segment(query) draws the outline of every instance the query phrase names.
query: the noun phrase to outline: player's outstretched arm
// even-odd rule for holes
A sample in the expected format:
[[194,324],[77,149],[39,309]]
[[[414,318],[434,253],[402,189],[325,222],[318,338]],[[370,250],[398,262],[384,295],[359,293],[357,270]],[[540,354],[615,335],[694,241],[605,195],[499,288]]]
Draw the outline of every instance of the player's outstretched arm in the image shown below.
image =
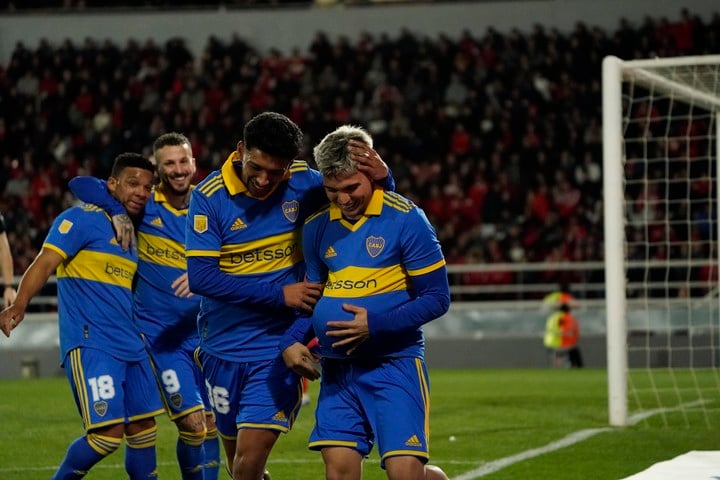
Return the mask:
[[32,297],[36,295],[45,284],[50,276],[56,269],[63,259],[61,255],[54,251],[47,248],[43,248],[23,276],[19,284],[17,294],[14,303],[0,313],[0,330],[9,338],[10,332],[20,324],[24,318],[26,308]]
[[190,291],[195,294],[229,303],[246,304],[250,303],[256,306],[277,309],[286,308],[282,286],[268,282],[259,281],[256,279],[248,280],[228,274],[220,269],[218,257],[187,255],[187,270]]
[[107,181],[90,176],[77,176],[69,181],[68,186],[72,193],[83,202],[94,204],[102,208],[112,216],[118,214],[127,213],[122,203],[113,197],[107,187]]
[[82,201],[87,203],[91,203],[98,206],[107,212],[111,217],[113,226],[116,233],[116,238],[124,250],[136,247],[136,238],[134,226],[122,203],[112,196],[107,187],[107,181],[90,176],[77,176],[70,180],[68,184],[69,188],[74,195]]
[[0,272],[2,275],[2,280],[4,284],[3,291],[2,307],[4,308],[8,306],[13,302],[16,295],[16,291],[13,286],[13,275],[14,277],[13,260],[6,231],[5,232],[0,233]]
[[370,336],[381,334],[396,333],[415,329],[443,315],[448,311],[450,304],[450,298],[446,266],[444,266],[426,274],[412,277],[413,284],[416,289],[417,294],[416,298],[398,308],[382,313],[369,313],[367,319]]

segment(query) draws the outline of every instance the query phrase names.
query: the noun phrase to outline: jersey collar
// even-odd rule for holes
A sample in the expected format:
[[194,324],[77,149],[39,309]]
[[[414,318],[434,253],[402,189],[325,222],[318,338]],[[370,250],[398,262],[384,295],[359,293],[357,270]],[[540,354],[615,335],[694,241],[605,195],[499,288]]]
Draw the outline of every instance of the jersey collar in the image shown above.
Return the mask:
[[248,193],[247,188],[235,171],[234,162],[240,162],[239,156],[237,151],[233,151],[223,165],[221,169],[223,180],[230,195],[236,195],[240,193]]
[[[364,219],[371,216],[379,216],[382,212],[384,194],[384,190],[382,187],[375,185],[371,199],[363,215]],[[330,220],[334,221],[338,220],[342,220],[342,212],[340,208],[332,202],[329,208]]]
[[[241,162],[237,151],[235,151],[230,154],[228,158],[221,168],[222,177],[229,194],[234,196],[238,194],[243,193],[254,198],[259,198],[252,196],[240,177],[238,177],[234,164]],[[291,172],[289,168],[282,181],[288,180],[291,176]],[[260,198],[261,200],[271,195],[276,190],[272,190],[267,196]]]
[[[181,211],[174,208],[169,202],[166,195],[156,186],[153,191],[154,198],[155,202],[159,204],[163,204],[169,209],[176,212]],[[190,185],[190,192],[195,188],[195,185]],[[184,208],[183,211],[187,211],[187,208]]]

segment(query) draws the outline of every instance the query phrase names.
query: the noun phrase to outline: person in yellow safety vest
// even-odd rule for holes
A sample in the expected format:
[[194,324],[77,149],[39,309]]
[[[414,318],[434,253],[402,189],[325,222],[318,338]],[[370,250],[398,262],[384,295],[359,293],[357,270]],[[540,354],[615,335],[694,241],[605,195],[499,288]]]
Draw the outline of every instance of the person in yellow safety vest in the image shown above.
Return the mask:
[[544,339],[544,345],[552,352],[552,365],[555,367],[562,367],[569,366],[573,368],[581,368],[583,365],[582,356],[578,346],[579,334],[579,325],[577,320],[570,312],[570,306],[566,302],[560,305],[560,309],[552,314],[547,318]]
[[563,305],[568,305],[573,308],[576,304],[575,299],[570,292],[569,284],[564,282],[559,285],[559,289],[548,294],[542,299],[543,310],[557,310]]

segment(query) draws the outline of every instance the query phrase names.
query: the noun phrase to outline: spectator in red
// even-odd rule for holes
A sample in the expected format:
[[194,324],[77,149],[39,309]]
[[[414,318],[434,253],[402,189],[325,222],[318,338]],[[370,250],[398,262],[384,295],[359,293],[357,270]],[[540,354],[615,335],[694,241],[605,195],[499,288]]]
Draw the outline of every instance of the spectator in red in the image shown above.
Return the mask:
[[482,221],[482,214],[485,198],[488,192],[489,187],[482,169],[478,169],[475,173],[473,182],[467,190],[467,197],[470,201],[474,211],[477,212],[476,221]]
[[549,196],[547,186],[542,175],[537,175],[537,185],[527,192],[525,210],[525,215],[527,219],[536,221],[541,224],[544,223],[546,217],[549,211],[551,202]]
[[[470,287],[485,287],[493,284],[493,281],[491,272],[482,270],[475,270],[462,273],[461,278],[462,285]],[[474,247],[467,251],[465,263],[469,265],[479,265],[486,266],[487,262],[484,254],[482,248],[478,247]],[[491,294],[478,292],[472,292],[462,295],[463,299],[472,301],[490,298]]]
[[558,171],[556,178],[556,184],[553,189],[553,204],[560,217],[565,218],[571,217],[577,213],[577,209],[580,202],[581,196],[580,191],[570,183],[562,171]]
[[449,148],[450,152],[457,155],[464,155],[470,150],[471,144],[471,138],[465,127],[460,121],[455,124],[454,130],[451,136]]

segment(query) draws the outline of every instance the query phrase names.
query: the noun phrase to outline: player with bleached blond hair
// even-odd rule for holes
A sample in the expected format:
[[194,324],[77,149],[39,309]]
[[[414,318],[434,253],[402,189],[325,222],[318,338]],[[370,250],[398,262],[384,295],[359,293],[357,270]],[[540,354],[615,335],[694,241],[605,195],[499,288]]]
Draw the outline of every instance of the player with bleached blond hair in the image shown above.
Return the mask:
[[[321,285],[305,281],[301,241],[302,226],[308,215],[327,203],[320,174],[305,162],[295,159],[301,151],[303,136],[298,126],[287,117],[275,112],[264,112],[253,117],[244,127],[242,140],[219,170],[211,173],[191,194],[186,240],[190,289],[203,297],[198,322],[200,333],[199,358],[210,390],[217,423],[233,480],[257,480],[263,477],[268,458],[280,434],[291,430],[301,405],[301,384],[299,375],[285,366],[277,345],[300,311],[311,311],[320,292]],[[378,180],[389,178],[387,166],[377,157],[363,157]]]
[[306,220],[302,238],[308,281],[323,284],[324,288],[309,320],[297,320],[282,342],[285,363],[302,375],[309,375],[311,353],[304,344],[310,336],[317,335],[322,363],[322,378],[316,413],[316,423],[309,440],[309,447],[322,453],[328,479],[361,480],[363,459],[376,443],[387,477],[394,480],[442,480],[448,478],[439,468],[429,464],[429,381],[424,359],[423,325],[443,315],[449,309],[450,297],[445,260],[434,230],[421,210],[409,200],[395,193],[386,191],[358,169],[356,160],[348,151],[349,146],[359,149],[367,156],[377,155],[370,136],[361,127],[343,126],[326,136],[314,149],[315,160],[322,175],[326,193],[332,203]]

